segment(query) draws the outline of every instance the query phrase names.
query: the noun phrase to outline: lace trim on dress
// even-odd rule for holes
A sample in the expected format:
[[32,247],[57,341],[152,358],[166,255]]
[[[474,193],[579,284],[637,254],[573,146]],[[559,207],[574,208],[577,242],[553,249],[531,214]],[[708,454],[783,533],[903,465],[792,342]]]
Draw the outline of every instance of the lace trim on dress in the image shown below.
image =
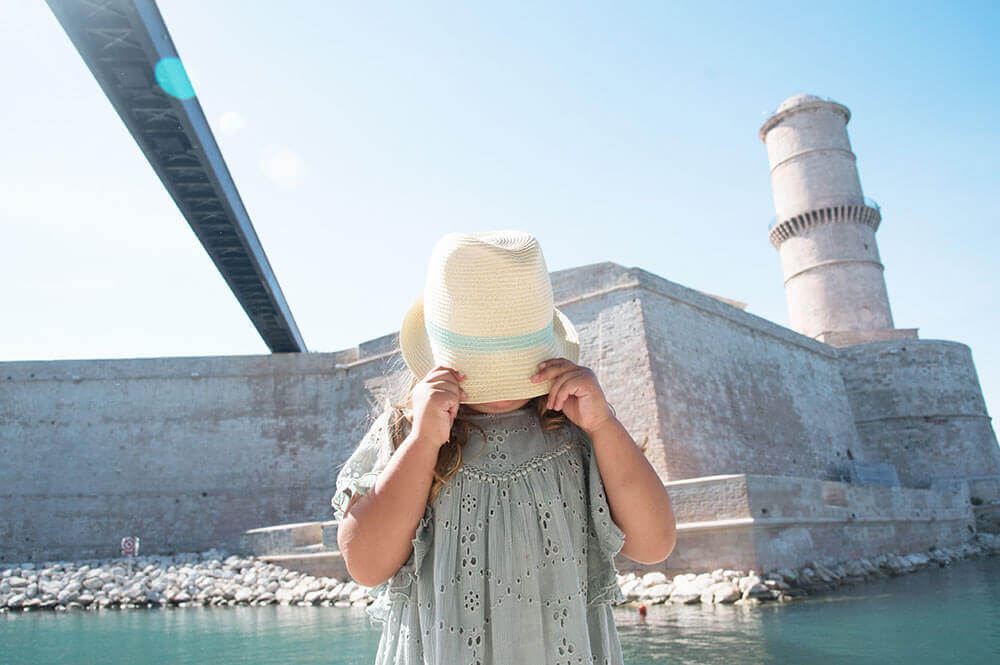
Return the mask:
[[490,472],[474,465],[466,464],[461,465],[458,471],[477,479],[490,482],[503,481],[510,481],[525,475],[532,469],[538,468],[550,460],[571,450],[575,443],[571,440],[561,443],[558,447],[535,456],[517,465],[505,472]]
[[335,481],[335,490],[329,501],[336,520],[343,520],[348,505],[355,494],[368,494],[374,486],[377,479],[388,463],[393,451],[389,435],[389,410],[383,410],[372,423],[355,450],[349,457],[340,470]]
[[603,603],[617,604],[625,602],[627,599],[622,592],[617,579],[617,570],[614,564],[614,555],[610,555],[610,564],[603,567],[598,575],[590,577],[588,581],[587,607],[593,607]]

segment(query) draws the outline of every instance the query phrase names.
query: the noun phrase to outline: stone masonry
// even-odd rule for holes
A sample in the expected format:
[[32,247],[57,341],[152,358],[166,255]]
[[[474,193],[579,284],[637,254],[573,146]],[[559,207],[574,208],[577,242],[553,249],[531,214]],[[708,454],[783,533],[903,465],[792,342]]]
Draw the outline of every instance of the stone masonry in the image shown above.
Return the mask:
[[[551,273],[555,302],[580,332],[581,364],[594,369],[610,402],[669,490],[678,524],[678,544],[667,561],[646,568],[620,557],[619,570],[685,571],[792,568],[818,558],[846,559],[959,545],[978,531],[1000,531],[1000,454],[969,347],[954,341],[918,339],[916,329],[895,329],[874,234],[882,220],[879,207],[864,197],[847,133],[848,107],[811,95],[797,95],[783,102],[759,130],[769,154],[777,217],[768,237],[780,253],[792,330],[745,311],[738,301],[702,293],[635,267],[604,262]],[[309,549],[311,566],[340,566],[329,502],[338,470],[367,429],[376,401],[401,377],[396,332],[339,352],[207,357],[1,362],[0,374],[0,495],[0,563],[114,556],[122,536],[140,536],[143,553],[167,554],[218,547],[238,552],[248,531],[267,551],[284,546]]]
[[[967,477],[974,467],[978,492],[988,498],[1000,473],[1000,455],[966,346],[928,339],[878,342],[840,349],[803,336],[725,302],[636,268],[601,263],[551,273],[557,305],[572,319],[582,336],[581,363],[594,368],[611,403],[674,496],[680,537],[674,553],[658,570],[790,567],[814,557],[963,543],[989,505],[972,506]],[[238,551],[244,531],[281,523],[330,520],[329,500],[336,474],[366,428],[374,396],[381,393],[399,361],[393,333],[340,352],[210,357],[5,362],[0,364],[0,455],[16,462],[0,468],[0,561],[113,556],[123,535],[139,535],[145,553],[199,551],[215,545]],[[884,461],[897,464],[902,487],[851,483],[851,464]],[[937,378],[933,394],[954,396],[946,410],[931,395],[919,400],[926,372]],[[878,374],[865,353],[882,353],[906,344]],[[872,404],[883,404],[884,422],[872,418]],[[898,411],[904,406],[910,429],[901,429]],[[907,456],[893,456],[893,450],[909,445]],[[620,569],[638,568],[621,558]]]

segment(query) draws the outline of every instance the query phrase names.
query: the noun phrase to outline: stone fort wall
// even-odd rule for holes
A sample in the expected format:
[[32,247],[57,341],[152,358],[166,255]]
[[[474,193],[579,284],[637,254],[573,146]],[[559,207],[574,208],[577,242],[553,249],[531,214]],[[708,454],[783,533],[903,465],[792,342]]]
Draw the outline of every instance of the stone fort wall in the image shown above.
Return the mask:
[[913,487],[930,487],[938,478],[964,478],[1000,474],[1000,457],[969,346],[961,343],[941,340],[894,340],[840,348],[843,374],[859,435],[869,456],[894,465],[902,484]]
[[[395,332],[340,352],[207,357],[0,362],[0,455],[10,462],[0,469],[0,562],[113,556],[123,535],[139,535],[143,552],[162,553],[220,546],[237,551],[244,530],[282,523],[330,520],[329,501],[336,473],[366,429],[372,397],[385,389],[386,375],[397,362]],[[767,554],[766,540],[753,535],[768,527],[753,507],[771,507],[771,517],[810,511],[818,491],[841,476],[847,459],[881,461],[893,444],[855,425],[866,380],[861,369],[844,371],[845,363],[869,363],[711,297],[635,268],[601,263],[552,273],[556,304],[571,318],[581,335],[581,364],[593,367],[617,413],[678,499],[675,511],[682,537],[668,565],[754,548],[758,555],[784,560],[836,540],[837,526],[782,525],[818,535],[810,547],[799,530],[784,539],[784,549]],[[897,516],[885,519],[880,542],[901,538],[951,538],[970,525],[969,497],[941,513],[948,516],[929,532],[917,514],[928,501],[944,501],[932,490],[893,488]],[[958,395],[982,395],[968,359],[958,352],[935,391]],[[997,457],[996,439],[989,427],[954,437],[947,451],[975,451],[986,462]],[[699,478],[739,474],[749,489],[727,488],[729,503],[712,499],[719,483]],[[752,480],[779,477],[802,487],[765,506],[767,493],[781,483]],[[889,370],[903,395],[919,393],[902,370]],[[924,444],[927,469],[938,454],[932,430]],[[861,507],[879,498],[861,496],[848,500]],[[900,478],[913,478],[904,464]]]

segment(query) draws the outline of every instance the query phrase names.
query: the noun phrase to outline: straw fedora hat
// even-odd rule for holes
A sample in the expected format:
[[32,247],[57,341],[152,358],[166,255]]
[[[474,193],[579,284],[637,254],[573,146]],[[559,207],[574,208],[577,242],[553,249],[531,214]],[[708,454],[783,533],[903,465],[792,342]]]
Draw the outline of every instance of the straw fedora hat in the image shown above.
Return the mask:
[[461,403],[478,403],[529,398],[549,393],[553,380],[537,383],[530,380],[540,362],[549,358],[564,357],[576,363],[579,357],[579,338],[570,320],[554,306],[551,282],[541,249],[535,238],[527,232],[512,230],[483,232],[446,234],[435,244],[430,260],[423,292],[407,311],[398,334],[403,360],[417,378],[421,379],[438,364],[452,367],[467,375],[461,385],[467,396]]

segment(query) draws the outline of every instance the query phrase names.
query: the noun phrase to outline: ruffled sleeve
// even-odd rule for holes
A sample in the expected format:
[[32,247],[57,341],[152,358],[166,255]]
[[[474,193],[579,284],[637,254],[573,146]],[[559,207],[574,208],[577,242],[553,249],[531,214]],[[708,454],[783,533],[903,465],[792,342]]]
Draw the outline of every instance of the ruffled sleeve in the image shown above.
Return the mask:
[[574,426],[583,453],[585,483],[587,487],[590,542],[588,550],[588,605],[604,602],[619,603],[626,600],[618,585],[615,558],[624,545],[626,535],[612,519],[603,481],[590,437],[581,429]]
[[414,538],[412,539],[413,549],[408,559],[398,571],[386,581],[368,591],[368,595],[375,600],[366,609],[367,615],[376,622],[383,624],[388,623],[392,605],[397,600],[407,601],[414,597],[419,578],[421,577],[425,558],[433,545],[433,514],[428,506],[417,527]]
[[355,494],[367,494],[373,487],[376,480],[386,466],[392,453],[392,446],[389,435],[389,409],[385,409],[374,421],[356,449],[342,467],[336,479],[335,490],[330,502],[336,519],[343,520],[348,503]]
[[[387,465],[394,450],[391,441],[389,410],[385,409],[374,421],[356,449],[344,464],[336,479],[336,488],[330,502],[337,520],[343,520],[347,506],[354,495],[370,492],[379,476]],[[409,558],[395,574],[383,583],[369,589],[367,593],[375,601],[367,607],[367,613],[374,621],[387,623],[392,602],[397,599],[410,597],[417,577],[422,569],[425,557],[431,548],[433,540],[433,513],[427,506],[412,538],[413,550]],[[404,437],[409,429],[409,425],[405,420],[402,425]]]

